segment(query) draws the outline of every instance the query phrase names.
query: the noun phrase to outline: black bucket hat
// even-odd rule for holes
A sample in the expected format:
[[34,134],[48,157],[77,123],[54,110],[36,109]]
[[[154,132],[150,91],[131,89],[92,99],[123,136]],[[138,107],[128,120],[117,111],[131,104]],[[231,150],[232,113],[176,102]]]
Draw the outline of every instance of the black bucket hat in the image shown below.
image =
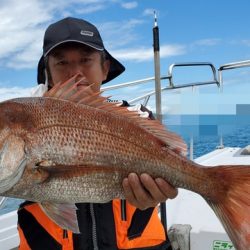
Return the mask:
[[120,62],[110,55],[110,54],[105,48],[101,37],[99,32],[96,27],[92,24],[84,20],[76,18],[68,17],[50,25],[45,32],[44,38],[43,49],[43,55],[39,61],[38,66],[37,83],[45,83],[45,67],[44,58],[56,47],[64,43],[71,42],[81,43],[88,46],[100,51],[105,51],[107,57],[110,61],[110,68],[106,80],[101,83],[103,84],[110,81],[122,73],[126,69]]

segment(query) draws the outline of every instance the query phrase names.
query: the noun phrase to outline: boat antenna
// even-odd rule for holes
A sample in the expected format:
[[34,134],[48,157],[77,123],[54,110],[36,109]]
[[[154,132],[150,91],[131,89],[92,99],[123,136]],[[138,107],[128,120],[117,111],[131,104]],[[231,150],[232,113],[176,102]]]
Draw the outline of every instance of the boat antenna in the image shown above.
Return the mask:
[[159,30],[158,26],[157,19],[156,11],[154,11],[154,19],[153,36],[153,40],[154,56],[154,60],[155,78],[155,90],[156,108],[156,117],[161,123],[162,121],[161,100],[161,86],[160,67],[160,54],[159,35]]

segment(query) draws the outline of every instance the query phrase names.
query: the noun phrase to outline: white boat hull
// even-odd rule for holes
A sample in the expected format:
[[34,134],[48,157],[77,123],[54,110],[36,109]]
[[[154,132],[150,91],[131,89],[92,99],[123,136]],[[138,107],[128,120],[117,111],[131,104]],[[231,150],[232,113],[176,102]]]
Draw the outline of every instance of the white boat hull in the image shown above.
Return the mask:
[[19,240],[17,228],[17,211],[13,211],[13,212],[8,213],[0,216],[0,248],[1,250],[5,250],[16,249],[17,248],[19,244]]

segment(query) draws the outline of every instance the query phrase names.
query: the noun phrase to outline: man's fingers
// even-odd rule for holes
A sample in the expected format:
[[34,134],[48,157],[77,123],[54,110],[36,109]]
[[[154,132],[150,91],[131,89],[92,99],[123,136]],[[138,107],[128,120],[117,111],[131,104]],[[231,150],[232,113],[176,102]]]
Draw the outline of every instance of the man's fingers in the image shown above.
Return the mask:
[[130,204],[136,206],[136,199],[134,194],[129,183],[128,178],[124,178],[123,182],[122,183],[123,187],[126,200],[128,200]]
[[157,184],[162,193],[168,198],[172,199],[176,197],[178,193],[178,189],[177,189],[172,186],[167,182],[164,179],[160,178],[156,178],[155,181]]
[[176,197],[178,193],[177,189],[173,187],[168,183],[164,179],[160,178],[153,179],[150,175],[146,174],[141,174],[140,178],[134,173],[130,173],[127,178],[123,179],[123,186],[125,197],[131,205],[143,210],[149,207],[155,207],[158,203],[166,201],[168,198],[172,199]]
[[143,184],[137,175],[138,174],[131,173],[130,175],[129,173],[128,179],[135,196],[137,204],[138,204],[139,208],[144,209],[150,207],[148,206],[153,206],[157,205],[150,193],[143,185]]
[[142,185],[140,180],[137,175],[138,174],[132,173],[130,173],[128,177],[124,179],[123,184],[125,195],[125,196],[129,203],[133,205],[142,210],[147,208],[149,207],[156,206],[157,204],[152,198],[148,192]]
[[155,202],[155,203],[164,202],[169,197],[164,193],[162,192],[155,181],[150,175],[146,174],[142,174],[140,177],[140,179],[144,187],[150,194],[150,195]]

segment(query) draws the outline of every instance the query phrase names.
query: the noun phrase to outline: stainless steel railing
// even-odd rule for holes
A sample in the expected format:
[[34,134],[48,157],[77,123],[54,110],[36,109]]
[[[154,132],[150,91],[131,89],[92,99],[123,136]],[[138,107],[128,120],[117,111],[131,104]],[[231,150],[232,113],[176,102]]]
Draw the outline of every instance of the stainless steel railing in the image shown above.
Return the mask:
[[[215,84],[219,87],[219,82],[217,79],[217,75],[216,70],[213,64],[209,62],[190,62],[186,63],[179,63],[171,64],[169,67],[168,73],[169,77],[169,83],[171,87],[180,88],[187,87],[191,87],[204,85]],[[213,78],[213,80],[211,81],[196,82],[187,84],[180,85],[176,86],[173,81],[173,69],[176,67],[192,67],[190,66],[194,67],[207,66],[211,69]]]
[[[169,83],[168,86],[162,87],[161,89],[162,93],[164,91],[176,89],[192,87],[199,86],[216,84],[219,88],[220,84],[217,78],[216,70],[213,64],[208,62],[190,62],[188,63],[179,63],[171,64],[169,67],[167,76],[163,76],[159,79],[164,80],[168,80]],[[196,67],[207,66],[211,69],[212,73],[212,80],[199,82],[193,82],[185,84],[175,84],[173,80],[174,79],[173,74],[173,69],[176,67],[191,67],[189,66]],[[113,86],[103,87],[102,90],[105,91],[118,89],[128,87],[146,83],[151,82],[155,80],[155,77],[151,77],[143,79],[128,82],[114,85]],[[153,90],[141,96],[139,96],[127,101],[131,104],[144,100],[142,104],[146,106],[151,96],[155,95],[156,90]]]
[[233,62],[231,63],[225,64],[220,66],[218,70],[218,77],[219,83],[221,87],[221,92],[223,89],[223,79],[222,72],[225,70],[237,69],[239,68],[246,67],[250,67],[250,60],[246,60],[244,61]]

